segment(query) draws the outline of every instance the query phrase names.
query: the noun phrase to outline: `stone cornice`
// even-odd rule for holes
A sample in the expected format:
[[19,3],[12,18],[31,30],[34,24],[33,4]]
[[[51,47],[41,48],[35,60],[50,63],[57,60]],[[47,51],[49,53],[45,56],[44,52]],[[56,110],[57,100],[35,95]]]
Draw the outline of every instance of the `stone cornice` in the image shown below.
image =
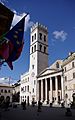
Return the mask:
[[73,60],[75,59],[75,53],[73,53],[64,60],[63,61],[62,67],[63,67],[69,63]]

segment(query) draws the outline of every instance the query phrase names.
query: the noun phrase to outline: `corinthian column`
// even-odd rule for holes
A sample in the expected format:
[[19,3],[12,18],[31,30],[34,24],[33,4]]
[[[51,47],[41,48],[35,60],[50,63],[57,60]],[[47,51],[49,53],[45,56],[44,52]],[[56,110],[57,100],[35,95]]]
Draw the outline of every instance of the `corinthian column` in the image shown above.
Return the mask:
[[52,102],[53,93],[52,86],[52,78],[50,78],[50,102]]
[[37,81],[36,91],[36,95],[38,102],[39,100],[39,91],[40,93],[39,85],[39,81]]
[[61,94],[62,98],[61,98],[63,101],[64,97],[64,87],[63,80],[63,76],[61,76]]
[[47,101],[47,79],[45,79],[45,101]]
[[43,101],[43,80],[41,80],[41,101]]
[[56,75],[55,79],[55,83],[56,93],[55,91],[56,95],[56,102],[58,102],[58,80]]

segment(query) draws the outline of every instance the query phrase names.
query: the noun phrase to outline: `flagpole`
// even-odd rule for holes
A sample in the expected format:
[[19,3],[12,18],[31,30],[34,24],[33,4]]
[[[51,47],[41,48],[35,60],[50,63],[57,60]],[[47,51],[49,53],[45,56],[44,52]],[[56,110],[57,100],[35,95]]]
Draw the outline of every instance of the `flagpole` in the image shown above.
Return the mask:
[[24,18],[25,17],[26,18],[27,17],[29,13],[25,13],[27,14],[22,17]]
[[9,87],[10,85],[10,76],[9,78]]
[[30,13],[26,13],[25,17],[28,17],[26,16]]

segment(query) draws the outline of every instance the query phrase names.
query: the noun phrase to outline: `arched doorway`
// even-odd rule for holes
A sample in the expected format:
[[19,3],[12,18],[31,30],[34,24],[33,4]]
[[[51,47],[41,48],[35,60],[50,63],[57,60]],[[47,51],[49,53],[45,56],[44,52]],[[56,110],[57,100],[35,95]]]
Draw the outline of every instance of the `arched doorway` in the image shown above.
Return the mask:
[[0,96],[0,102],[1,104],[4,100],[4,96]]
[[7,103],[8,102],[10,102],[10,97],[8,95],[6,98]]

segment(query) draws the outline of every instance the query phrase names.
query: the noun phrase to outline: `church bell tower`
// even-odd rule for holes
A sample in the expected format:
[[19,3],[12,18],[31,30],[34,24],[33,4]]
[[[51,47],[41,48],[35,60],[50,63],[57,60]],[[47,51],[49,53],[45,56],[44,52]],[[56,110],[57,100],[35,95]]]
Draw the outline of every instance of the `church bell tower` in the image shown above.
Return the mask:
[[39,23],[37,23],[33,25],[31,29],[31,33],[30,44],[30,70],[29,68],[30,74],[31,89],[32,93],[31,91],[32,96],[33,97],[31,98],[36,100],[35,95],[36,97],[36,88],[37,82],[36,77],[39,73],[40,75],[40,72],[44,70],[44,69],[48,67],[48,32],[47,27],[44,26]]

